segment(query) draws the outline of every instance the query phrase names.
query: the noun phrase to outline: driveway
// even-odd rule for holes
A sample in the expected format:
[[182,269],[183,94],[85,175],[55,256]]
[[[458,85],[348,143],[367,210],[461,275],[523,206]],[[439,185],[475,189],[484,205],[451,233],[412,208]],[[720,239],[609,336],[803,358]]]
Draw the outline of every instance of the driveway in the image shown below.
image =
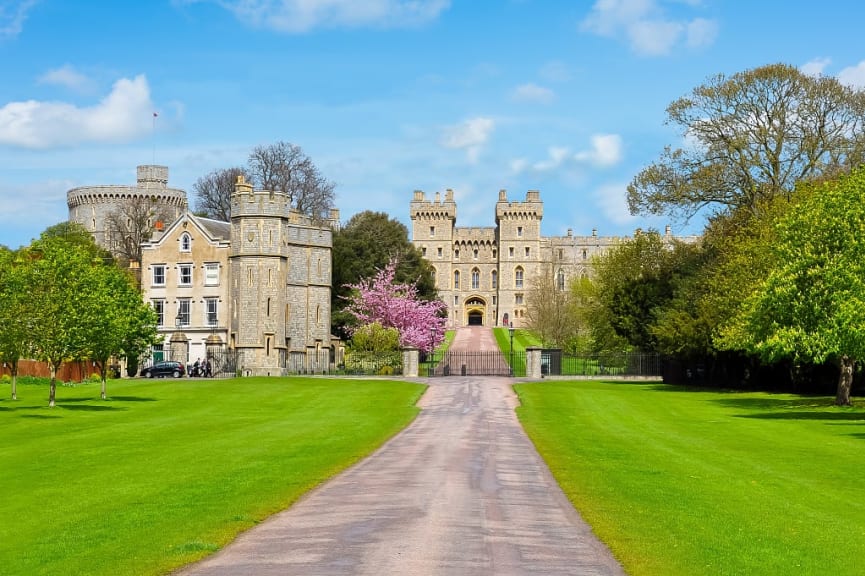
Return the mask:
[[625,573],[570,505],[515,418],[512,379],[491,377],[433,378],[421,402],[422,412],[411,425],[367,459],[307,495],[290,508],[246,532],[219,553],[183,571],[182,575],[512,575],[539,574],[620,575]]

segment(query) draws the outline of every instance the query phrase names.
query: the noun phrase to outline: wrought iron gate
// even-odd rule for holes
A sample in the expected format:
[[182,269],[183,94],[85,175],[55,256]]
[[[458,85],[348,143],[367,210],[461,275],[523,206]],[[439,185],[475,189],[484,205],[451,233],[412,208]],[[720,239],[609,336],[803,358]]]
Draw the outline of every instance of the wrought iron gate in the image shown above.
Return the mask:
[[524,351],[503,354],[498,351],[481,352],[477,351],[449,351],[451,350],[426,356],[421,363],[421,375],[432,376],[525,376],[526,370],[526,355]]

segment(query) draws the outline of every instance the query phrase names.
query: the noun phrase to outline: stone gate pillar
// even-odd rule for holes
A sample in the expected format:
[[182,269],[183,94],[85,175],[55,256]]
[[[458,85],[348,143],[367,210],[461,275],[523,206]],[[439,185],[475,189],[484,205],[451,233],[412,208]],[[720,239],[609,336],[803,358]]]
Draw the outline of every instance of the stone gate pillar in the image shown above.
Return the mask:
[[419,363],[419,349],[412,347],[407,347],[402,350],[403,366],[403,376],[408,377],[418,377]]
[[188,362],[189,340],[183,332],[176,332],[171,336],[170,344],[171,360],[181,362],[185,367]]
[[536,379],[542,378],[542,365],[541,361],[542,357],[542,349],[538,347],[528,347],[526,350],[526,374],[527,378]]

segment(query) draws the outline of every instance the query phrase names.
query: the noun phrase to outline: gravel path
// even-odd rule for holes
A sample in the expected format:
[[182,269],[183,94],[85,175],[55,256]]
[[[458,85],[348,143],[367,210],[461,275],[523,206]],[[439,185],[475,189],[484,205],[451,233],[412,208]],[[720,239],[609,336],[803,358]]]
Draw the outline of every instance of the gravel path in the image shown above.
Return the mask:
[[491,575],[543,574],[620,575],[625,573],[568,502],[517,421],[514,412],[516,401],[509,378],[458,377],[430,379],[430,387],[420,402],[422,412],[415,422],[367,459],[307,495],[289,509],[245,533],[219,553],[179,573],[185,576],[244,575]]

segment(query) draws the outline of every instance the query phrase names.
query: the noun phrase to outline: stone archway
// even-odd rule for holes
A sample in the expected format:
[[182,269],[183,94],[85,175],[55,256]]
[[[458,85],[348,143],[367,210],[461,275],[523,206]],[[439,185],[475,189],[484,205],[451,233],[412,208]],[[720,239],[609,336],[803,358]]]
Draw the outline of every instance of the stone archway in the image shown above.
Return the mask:
[[466,324],[470,326],[483,326],[486,313],[486,302],[482,297],[474,296],[466,300],[465,304]]

